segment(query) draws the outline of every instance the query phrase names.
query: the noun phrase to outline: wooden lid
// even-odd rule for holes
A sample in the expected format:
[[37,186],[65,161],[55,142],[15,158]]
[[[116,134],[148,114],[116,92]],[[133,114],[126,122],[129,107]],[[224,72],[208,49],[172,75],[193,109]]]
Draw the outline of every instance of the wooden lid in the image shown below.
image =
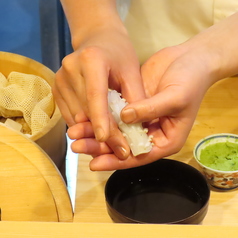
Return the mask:
[[13,130],[1,124],[0,129],[0,206],[2,214],[2,220],[9,221],[58,221],[63,222],[72,221],[73,217],[71,202],[65,183],[60,173],[55,165],[45,152],[35,143],[33,142],[24,135]]

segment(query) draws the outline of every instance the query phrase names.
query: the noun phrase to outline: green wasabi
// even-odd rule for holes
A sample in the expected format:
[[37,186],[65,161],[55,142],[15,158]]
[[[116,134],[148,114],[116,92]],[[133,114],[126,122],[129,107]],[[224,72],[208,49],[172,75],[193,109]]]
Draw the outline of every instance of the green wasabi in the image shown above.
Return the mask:
[[238,170],[238,144],[230,142],[226,141],[228,142],[221,142],[209,145],[203,149],[201,151],[200,158],[200,162],[206,166],[213,169],[217,170],[226,171],[233,171]]

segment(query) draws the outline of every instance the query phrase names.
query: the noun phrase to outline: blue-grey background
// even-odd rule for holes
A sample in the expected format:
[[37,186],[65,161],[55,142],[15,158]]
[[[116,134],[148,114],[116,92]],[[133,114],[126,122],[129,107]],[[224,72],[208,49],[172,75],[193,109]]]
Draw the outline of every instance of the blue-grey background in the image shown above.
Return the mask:
[[0,0],[0,50],[21,54],[34,59],[41,62],[42,61],[41,48],[40,26],[39,7],[39,0]]
[[0,0],[0,51],[5,51],[20,54],[36,60],[44,64],[55,71],[59,68],[62,58],[67,54],[71,52],[70,37],[69,30],[59,0]]

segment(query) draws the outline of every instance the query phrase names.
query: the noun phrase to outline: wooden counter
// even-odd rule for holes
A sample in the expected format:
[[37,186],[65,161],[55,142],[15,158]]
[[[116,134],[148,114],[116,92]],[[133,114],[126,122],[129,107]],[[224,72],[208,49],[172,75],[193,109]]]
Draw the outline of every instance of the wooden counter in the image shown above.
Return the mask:
[[[203,101],[193,128],[185,145],[180,152],[170,157],[171,158],[185,162],[197,168],[198,167],[193,157],[193,149],[196,143],[205,136],[216,133],[233,133],[238,134],[238,78],[234,77],[221,81],[213,86],[206,95]],[[107,223],[113,223],[107,213],[104,198],[104,187],[108,178],[112,172],[91,172],[88,167],[90,156],[80,155],[79,159],[78,176],[74,222]],[[202,226],[238,226],[238,189],[224,192],[213,189],[211,192],[211,198],[208,213],[203,222]]]
[[173,225],[172,230],[170,225],[148,225],[126,224],[90,223],[63,223],[25,222],[0,222],[0,237],[7,238],[124,238],[122,237],[131,238],[226,238],[235,237],[238,232],[238,226],[202,226],[192,225],[188,226],[180,225]]
[[[208,213],[201,225],[149,225],[127,224],[116,224],[112,222],[107,213],[104,198],[104,187],[107,180],[112,172],[91,172],[88,168],[88,163],[91,158],[85,155],[79,155],[78,176],[74,219],[74,223],[38,222],[0,222],[0,237],[9,238],[17,237],[28,238],[40,238],[65,237],[70,238],[74,237],[81,238],[120,238],[124,237],[137,238],[201,238],[214,237],[218,238],[231,237],[236,237],[235,234],[238,234],[238,190],[224,192],[212,190]],[[203,102],[196,121],[189,137],[184,147],[178,154],[171,156],[172,159],[176,159],[190,164],[197,167],[192,154],[193,148],[197,141],[210,134],[223,132],[238,133],[238,78],[233,78],[222,81],[209,90]]]

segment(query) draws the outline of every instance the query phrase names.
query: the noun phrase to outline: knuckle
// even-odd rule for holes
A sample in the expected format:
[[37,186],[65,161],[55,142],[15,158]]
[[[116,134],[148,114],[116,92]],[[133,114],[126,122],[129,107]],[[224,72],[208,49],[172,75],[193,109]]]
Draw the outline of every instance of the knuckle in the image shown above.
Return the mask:
[[55,77],[55,81],[53,87],[53,89],[56,89],[59,83],[60,84],[61,83],[63,78],[64,78],[63,75],[62,69],[60,69],[56,72]]
[[158,116],[158,110],[160,110],[156,107],[154,106],[156,105],[150,105],[149,109],[149,113],[151,114],[153,119],[156,119]]
[[94,46],[90,46],[88,47],[87,47],[81,50],[80,55],[80,59],[85,62],[89,62],[93,60],[95,60],[95,58],[97,58],[101,55],[101,51],[98,47]]
[[176,94],[178,95],[173,95],[175,96],[171,99],[170,104],[171,111],[174,112],[181,111],[186,108],[190,101],[190,99],[184,94]]
[[74,53],[70,54],[64,57],[62,61],[62,67],[64,71],[69,72],[72,70],[73,66],[75,61],[74,60],[73,54]]
[[91,89],[93,90],[88,89],[87,92],[86,97],[88,102],[95,101],[93,102],[98,102],[98,101],[101,97],[102,96],[100,92],[97,90]]
[[144,104],[140,109],[140,115],[141,113],[140,117],[143,117],[145,121],[153,120],[154,119],[158,118],[158,108],[153,104]]

